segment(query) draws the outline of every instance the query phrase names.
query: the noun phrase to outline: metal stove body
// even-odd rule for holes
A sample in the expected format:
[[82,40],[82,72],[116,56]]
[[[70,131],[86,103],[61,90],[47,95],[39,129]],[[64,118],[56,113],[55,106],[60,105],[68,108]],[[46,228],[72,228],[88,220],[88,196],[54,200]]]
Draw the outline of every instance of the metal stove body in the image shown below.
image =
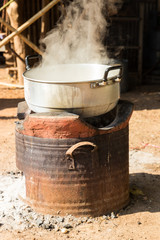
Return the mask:
[[116,115],[109,124],[108,121],[108,115],[105,114],[101,116],[88,119],[81,119],[78,115],[67,113],[29,113],[29,110],[25,107],[25,103],[20,103],[19,108],[18,115],[21,120],[16,124],[16,161],[17,167],[25,174],[26,194],[25,202],[40,212],[48,214],[61,215],[71,214],[75,216],[98,216],[109,213],[113,211],[117,211],[126,206],[129,200],[129,134],[128,125],[133,109],[133,104],[127,101],[119,101],[115,109]]

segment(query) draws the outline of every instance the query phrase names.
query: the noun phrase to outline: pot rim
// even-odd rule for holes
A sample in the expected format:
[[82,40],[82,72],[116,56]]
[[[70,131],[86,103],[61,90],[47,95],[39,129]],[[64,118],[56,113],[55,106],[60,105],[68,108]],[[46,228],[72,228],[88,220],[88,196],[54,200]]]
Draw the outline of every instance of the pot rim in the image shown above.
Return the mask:
[[[80,84],[89,83],[93,83],[98,82],[96,83],[103,82],[105,80],[104,77],[103,77],[99,79],[84,80],[82,79],[83,80],[73,81],[56,81],[42,80],[28,77],[27,78],[26,73],[33,69],[29,69],[31,70],[26,70],[22,75],[24,79],[25,80],[33,82],[49,84]],[[89,66],[101,66],[105,67],[104,73],[105,75],[105,71],[110,67],[111,67],[111,65],[103,64],[87,64],[83,63],[81,64],[55,64],[55,66],[71,65],[75,66],[74,65],[84,66],[82,65]],[[109,80],[113,78],[108,77],[108,81]]]
[[30,78],[25,76],[25,73],[29,71],[28,70],[26,71],[21,75],[24,77],[24,80],[28,80],[28,81],[40,83],[51,84],[80,84],[89,83],[102,82],[105,80],[101,79],[89,80],[75,81],[51,81],[41,80]]

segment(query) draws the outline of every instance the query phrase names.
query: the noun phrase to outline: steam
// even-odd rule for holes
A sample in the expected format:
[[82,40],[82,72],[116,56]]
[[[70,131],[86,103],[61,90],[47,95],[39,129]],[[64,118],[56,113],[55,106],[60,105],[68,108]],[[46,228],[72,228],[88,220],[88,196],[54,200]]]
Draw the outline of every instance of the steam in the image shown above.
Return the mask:
[[43,59],[42,65],[47,66],[51,64],[80,63],[102,63],[106,64],[107,58],[106,50],[103,44],[103,38],[105,34],[106,30],[107,23],[103,14],[103,10],[107,8],[104,4],[105,0],[75,0],[71,2],[66,11],[66,16],[62,23],[58,24],[57,28],[53,29],[48,35],[48,36],[41,41],[46,47],[45,53]]
[[[64,64],[74,64],[79,63],[102,64],[106,65],[109,60],[107,56],[106,49],[103,43],[106,33],[107,25],[106,16],[102,13],[106,12],[111,15],[117,13],[117,11],[122,4],[122,0],[116,0],[116,5],[114,0],[73,0],[67,8],[65,8],[66,12],[64,19],[58,24],[56,28],[49,32],[47,36],[43,39],[41,41],[42,46],[46,45],[45,51],[43,55],[41,64],[27,73],[27,77],[32,77],[36,76],[36,78],[41,79],[58,81],[64,78],[58,69],[57,65]],[[72,79],[72,70],[71,72],[68,66],[67,68],[65,76],[67,75],[68,79]],[[83,77],[88,79],[88,72],[84,69],[83,68],[84,73],[75,72],[76,75],[86,75]],[[104,76],[104,72],[99,74]],[[65,71],[63,65],[63,74]]]

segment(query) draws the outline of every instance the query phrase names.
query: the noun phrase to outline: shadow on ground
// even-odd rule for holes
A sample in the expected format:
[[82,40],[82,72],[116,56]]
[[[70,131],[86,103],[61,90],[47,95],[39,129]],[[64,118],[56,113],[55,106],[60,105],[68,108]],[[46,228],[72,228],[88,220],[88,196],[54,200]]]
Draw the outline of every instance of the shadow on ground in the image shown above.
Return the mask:
[[17,107],[18,103],[22,101],[24,101],[24,99],[23,98],[11,99],[6,99],[2,98],[4,99],[0,99],[0,110],[2,110],[8,108],[13,108]]
[[121,215],[132,214],[140,212],[149,212],[153,213],[160,212],[160,190],[159,192],[160,186],[160,175],[157,175],[145,173],[136,173],[134,174],[130,174],[130,202],[128,206],[121,212]]
[[160,85],[144,86],[146,85],[139,87],[136,90],[121,94],[121,99],[127,100],[132,102],[133,103],[134,103],[135,108],[133,109],[138,111],[141,110],[145,110],[160,109]]

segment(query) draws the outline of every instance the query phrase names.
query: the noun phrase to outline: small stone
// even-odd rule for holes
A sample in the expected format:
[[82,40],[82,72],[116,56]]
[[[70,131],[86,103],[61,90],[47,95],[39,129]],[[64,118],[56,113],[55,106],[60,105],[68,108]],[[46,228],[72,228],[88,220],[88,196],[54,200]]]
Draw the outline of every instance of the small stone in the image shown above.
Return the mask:
[[31,222],[28,226],[29,229],[30,227],[30,229],[36,226],[32,223]]
[[1,202],[4,198],[4,196],[2,194],[0,197]]
[[93,223],[93,219],[88,219],[87,223],[89,223],[87,224]]
[[57,232],[60,230],[58,226],[56,225],[55,224],[54,230]]
[[28,221],[33,221],[34,219],[32,215],[29,215],[27,218]]
[[44,224],[49,225],[51,224],[49,223],[51,223],[49,219],[45,219],[47,220],[44,220]]
[[4,191],[0,190],[0,194],[3,194],[3,192]]
[[109,220],[110,219],[109,215],[105,216],[107,215],[104,215],[101,217],[105,220]]
[[[55,225],[57,224],[57,222],[55,218],[51,218],[49,221],[50,224]],[[46,222],[46,221],[45,220],[45,222]]]
[[74,220],[74,217],[70,214],[65,217],[69,220]]
[[116,217],[116,216],[113,211],[111,214],[111,219],[117,218]]
[[143,224],[139,221],[137,222],[139,226],[140,225]]
[[65,234],[69,233],[68,229],[64,228],[62,228],[61,231],[64,235]]
[[78,220],[77,221],[75,225],[76,226],[78,226],[82,224],[84,222],[80,219]]
[[50,220],[52,216],[48,214],[44,216],[44,220],[46,221],[50,221]]
[[58,217],[56,218],[57,222],[64,222],[64,218],[62,217]]
[[28,213],[32,213],[34,211],[30,208],[27,209]]
[[36,222],[37,227],[38,226],[42,225],[43,221],[42,219],[37,219]]
[[81,221],[82,223],[86,223],[88,221],[89,217],[85,217],[81,219]]
[[69,229],[74,227],[69,224],[65,224],[64,227],[64,228]]
[[50,229],[50,224],[44,224],[44,223],[40,226],[42,226],[42,228],[46,229]]

